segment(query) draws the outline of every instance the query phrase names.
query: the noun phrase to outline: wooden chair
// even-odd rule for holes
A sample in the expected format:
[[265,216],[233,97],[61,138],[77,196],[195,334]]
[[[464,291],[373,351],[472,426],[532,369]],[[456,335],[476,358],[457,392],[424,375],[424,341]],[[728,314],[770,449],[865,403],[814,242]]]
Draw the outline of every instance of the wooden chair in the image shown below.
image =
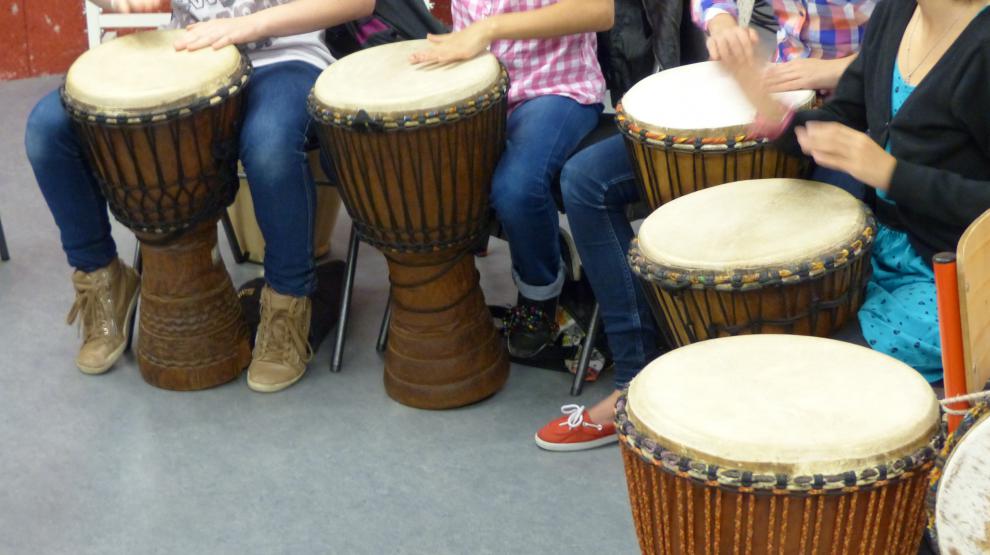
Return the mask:
[[[971,224],[960,239],[955,253],[943,252],[934,256],[934,262],[946,398],[982,391],[990,378],[990,211],[987,211]],[[962,417],[950,415],[949,420],[950,431],[955,429]],[[967,403],[956,403],[950,408],[965,409]]]
[[167,12],[161,13],[127,14],[104,14],[100,8],[88,0],[85,4],[85,9],[89,49],[98,46],[102,42],[105,32],[117,29],[153,28],[161,27],[169,23],[171,14]]

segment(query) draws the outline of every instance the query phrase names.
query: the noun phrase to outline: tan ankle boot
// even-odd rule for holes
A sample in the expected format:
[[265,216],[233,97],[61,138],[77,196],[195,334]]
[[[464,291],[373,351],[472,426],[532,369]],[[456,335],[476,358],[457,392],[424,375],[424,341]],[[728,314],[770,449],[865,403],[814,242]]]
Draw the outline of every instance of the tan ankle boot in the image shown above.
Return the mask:
[[252,362],[248,369],[247,383],[252,390],[260,392],[275,392],[287,388],[301,378],[312,355],[308,341],[308,337],[311,315],[311,300],[307,297],[296,297],[279,294],[266,285],[262,291],[261,298],[260,320],[256,336]]
[[90,273],[76,271],[71,275],[76,294],[75,301],[67,317],[67,323],[71,325],[78,319],[83,342],[76,359],[77,367],[86,374],[100,374],[106,372],[119,358],[127,345],[131,322],[136,308],[140,283],[140,279],[136,272],[116,258],[110,265]]

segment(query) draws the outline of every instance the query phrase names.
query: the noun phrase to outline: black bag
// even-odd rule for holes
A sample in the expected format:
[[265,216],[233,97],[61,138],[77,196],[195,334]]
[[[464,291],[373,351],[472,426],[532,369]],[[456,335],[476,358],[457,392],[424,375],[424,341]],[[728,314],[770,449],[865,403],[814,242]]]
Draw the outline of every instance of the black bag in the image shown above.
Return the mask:
[[423,39],[429,34],[439,34],[448,32],[447,27],[429,13],[423,0],[377,0],[373,15],[330,28],[326,32],[326,42],[333,56],[338,59],[362,49],[404,40]]

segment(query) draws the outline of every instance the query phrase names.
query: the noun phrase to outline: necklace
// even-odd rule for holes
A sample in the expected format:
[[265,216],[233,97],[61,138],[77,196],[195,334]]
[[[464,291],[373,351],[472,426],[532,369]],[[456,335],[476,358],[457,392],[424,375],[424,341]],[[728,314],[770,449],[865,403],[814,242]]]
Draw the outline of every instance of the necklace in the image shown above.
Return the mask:
[[[920,62],[905,76],[905,80],[909,82],[914,74],[927,60],[936,47],[940,45],[943,40],[962,18],[965,12],[960,14],[933,44],[926,53]],[[908,42],[905,54],[906,59],[910,64],[911,56],[911,48],[913,41],[915,31],[918,26],[919,17],[914,22]]]

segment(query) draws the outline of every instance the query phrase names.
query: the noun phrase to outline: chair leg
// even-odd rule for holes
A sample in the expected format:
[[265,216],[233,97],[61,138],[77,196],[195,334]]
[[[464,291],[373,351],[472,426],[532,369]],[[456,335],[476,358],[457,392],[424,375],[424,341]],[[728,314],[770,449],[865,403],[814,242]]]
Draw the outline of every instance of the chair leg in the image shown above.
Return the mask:
[[235,232],[227,209],[223,209],[221,217],[221,220],[225,234],[231,249],[234,260],[238,264],[242,264],[247,260],[247,256],[240,244]]
[[392,309],[391,300],[391,293],[390,293],[387,300],[387,304],[383,316],[376,344],[376,351],[382,353],[386,350],[387,346],[389,327]]
[[[143,261],[140,243],[136,243],[132,266],[137,273],[141,276],[143,269]],[[134,338],[134,332],[137,319],[137,310],[141,307],[137,306],[135,312],[131,319],[129,326],[127,344],[125,347],[125,351],[131,350]]]
[[600,305],[596,300],[585,339],[582,345],[577,367],[571,389],[571,396],[579,396],[583,389],[585,375],[593,352],[599,329],[600,323]]
[[331,359],[330,372],[339,372],[341,368],[342,358],[351,299],[360,241],[355,228],[352,225],[346,262],[344,283],[336,334],[336,338]]
[[0,222],[0,261],[6,261],[10,260],[10,256],[5,238],[3,229],[2,222]]

